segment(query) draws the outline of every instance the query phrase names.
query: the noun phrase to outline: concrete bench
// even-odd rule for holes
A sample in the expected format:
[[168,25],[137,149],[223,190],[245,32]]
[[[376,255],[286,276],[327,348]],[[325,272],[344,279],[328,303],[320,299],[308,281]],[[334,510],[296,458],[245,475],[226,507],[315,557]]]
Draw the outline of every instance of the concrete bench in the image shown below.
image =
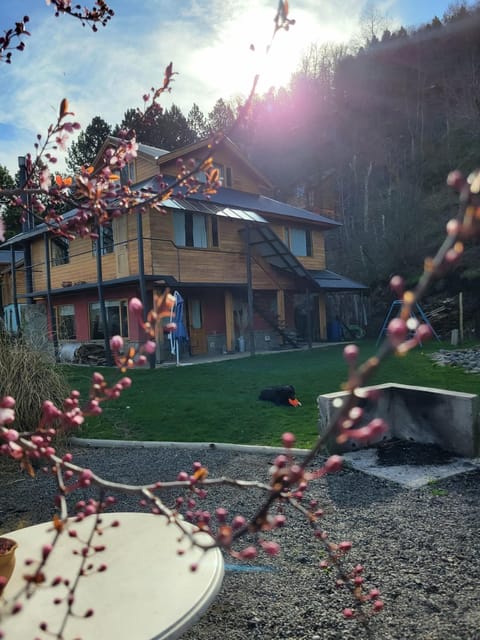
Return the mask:
[[[366,424],[374,417],[381,417],[389,424],[389,430],[379,440],[365,443],[362,447],[375,445],[379,441],[395,438],[427,444],[435,444],[447,451],[463,456],[472,458],[480,455],[479,397],[477,395],[440,389],[393,383],[387,383],[371,387],[381,392],[378,401],[374,402],[368,400],[364,401],[364,417],[358,427]],[[332,417],[339,410],[334,407],[334,399],[346,397],[348,392],[336,392],[318,396],[319,418],[319,428],[320,434],[324,433]],[[344,445],[340,445],[333,439],[327,445],[330,451],[335,452],[351,451],[361,448],[357,442],[349,441]]]

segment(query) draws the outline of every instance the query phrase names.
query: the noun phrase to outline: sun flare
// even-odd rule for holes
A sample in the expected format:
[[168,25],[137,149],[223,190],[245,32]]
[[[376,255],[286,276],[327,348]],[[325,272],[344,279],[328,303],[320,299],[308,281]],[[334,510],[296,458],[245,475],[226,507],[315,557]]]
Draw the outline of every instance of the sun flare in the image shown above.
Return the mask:
[[200,68],[213,70],[214,76],[211,80],[218,97],[229,98],[234,95],[248,95],[255,76],[259,74],[258,92],[263,93],[272,87],[277,88],[288,85],[291,76],[298,68],[304,53],[312,43],[339,42],[347,38],[341,29],[313,21],[311,14],[300,12],[294,17],[297,23],[287,31],[279,30],[272,40],[274,26],[271,10],[256,9],[243,16],[235,16],[217,35],[216,41],[198,54],[197,63]]

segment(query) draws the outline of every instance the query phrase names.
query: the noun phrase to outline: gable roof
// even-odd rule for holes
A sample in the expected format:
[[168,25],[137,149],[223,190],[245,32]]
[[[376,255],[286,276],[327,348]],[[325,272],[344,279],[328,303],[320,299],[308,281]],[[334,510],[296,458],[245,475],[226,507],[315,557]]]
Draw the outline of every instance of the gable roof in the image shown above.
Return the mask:
[[[156,147],[142,143],[138,143],[138,155],[145,157],[151,160],[157,161],[162,156],[170,153],[169,151]],[[93,164],[96,165],[105,152],[110,147],[117,147],[121,141],[120,138],[113,136],[108,136],[100,148]]]
[[[250,162],[235,143],[225,135],[215,148],[225,147],[229,151],[240,161],[260,180],[261,180],[268,189],[272,189],[274,185],[262,172],[253,165]],[[164,155],[157,160],[157,164],[161,166],[167,163],[184,156],[188,156],[204,148],[206,152],[208,147],[212,142],[212,136],[196,142],[190,145],[185,146]],[[212,148],[211,153],[214,157],[215,149]]]

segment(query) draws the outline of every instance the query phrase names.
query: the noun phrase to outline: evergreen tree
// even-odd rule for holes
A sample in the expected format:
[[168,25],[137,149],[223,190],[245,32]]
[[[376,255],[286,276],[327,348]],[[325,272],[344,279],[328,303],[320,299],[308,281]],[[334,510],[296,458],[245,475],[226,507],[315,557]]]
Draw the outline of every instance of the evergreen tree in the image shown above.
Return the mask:
[[[5,237],[7,239],[15,235],[21,231],[21,227],[20,218],[21,212],[18,207],[14,207],[9,204],[10,198],[0,198],[0,213],[3,219],[6,229]],[[17,185],[6,167],[0,165],[0,189],[13,189]]]
[[86,164],[88,165],[92,164],[98,152],[105,140],[112,132],[111,126],[99,116],[95,116],[85,130],[80,132],[77,141],[73,142],[68,151],[66,163],[69,170],[74,173],[78,171],[80,167]]
[[203,113],[200,109],[198,105],[194,103],[188,114],[187,119],[188,124],[190,128],[196,135],[197,139],[201,139],[206,137],[209,133],[209,129],[207,121]]
[[221,98],[216,103],[208,115],[208,125],[211,132],[221,131],[222,132],[227,132],[231,127],[235,121],[235,113],[231,106]]

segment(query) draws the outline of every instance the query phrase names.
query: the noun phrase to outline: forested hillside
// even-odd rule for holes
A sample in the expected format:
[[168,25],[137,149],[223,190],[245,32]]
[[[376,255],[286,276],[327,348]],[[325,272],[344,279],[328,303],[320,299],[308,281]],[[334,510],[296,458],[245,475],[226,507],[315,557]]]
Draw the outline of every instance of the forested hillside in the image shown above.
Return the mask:
[[[420,272],[424,259],[439,245],[447,221],[455,212],[455,197],[446,186],[447,173],[456,168],[468,173],[480,165],[480,3],[456,2],[445,15],[415,29],[402,28],[377,34],[373,28],[364,46],[312,44],[288,87],[256,97],[246,119],[231,131],[239,103],[220,98],[209,113],[203,114],[195,103],[186,115],[174,104],[137,128],[138,114],[134,109],[127,109],[121,125],[111,126],[97,116],[70,150],[68,165],[71,170],[94,158],[105,133],[123,127],[136,127],[138,141],[172,150],[221,129],[226,130],[248,156],[278,187],[276,197],[331,215],[343,222],[341,229],[328,235],[328,267],[367,283],[384,300],[389,275],[400,272],[413,282]],[[476,315],[480,335],[480,246],[469,247],[455,271],[436,285],[440,298],[454,297],[461,291],[466,292],[467,314]]]

